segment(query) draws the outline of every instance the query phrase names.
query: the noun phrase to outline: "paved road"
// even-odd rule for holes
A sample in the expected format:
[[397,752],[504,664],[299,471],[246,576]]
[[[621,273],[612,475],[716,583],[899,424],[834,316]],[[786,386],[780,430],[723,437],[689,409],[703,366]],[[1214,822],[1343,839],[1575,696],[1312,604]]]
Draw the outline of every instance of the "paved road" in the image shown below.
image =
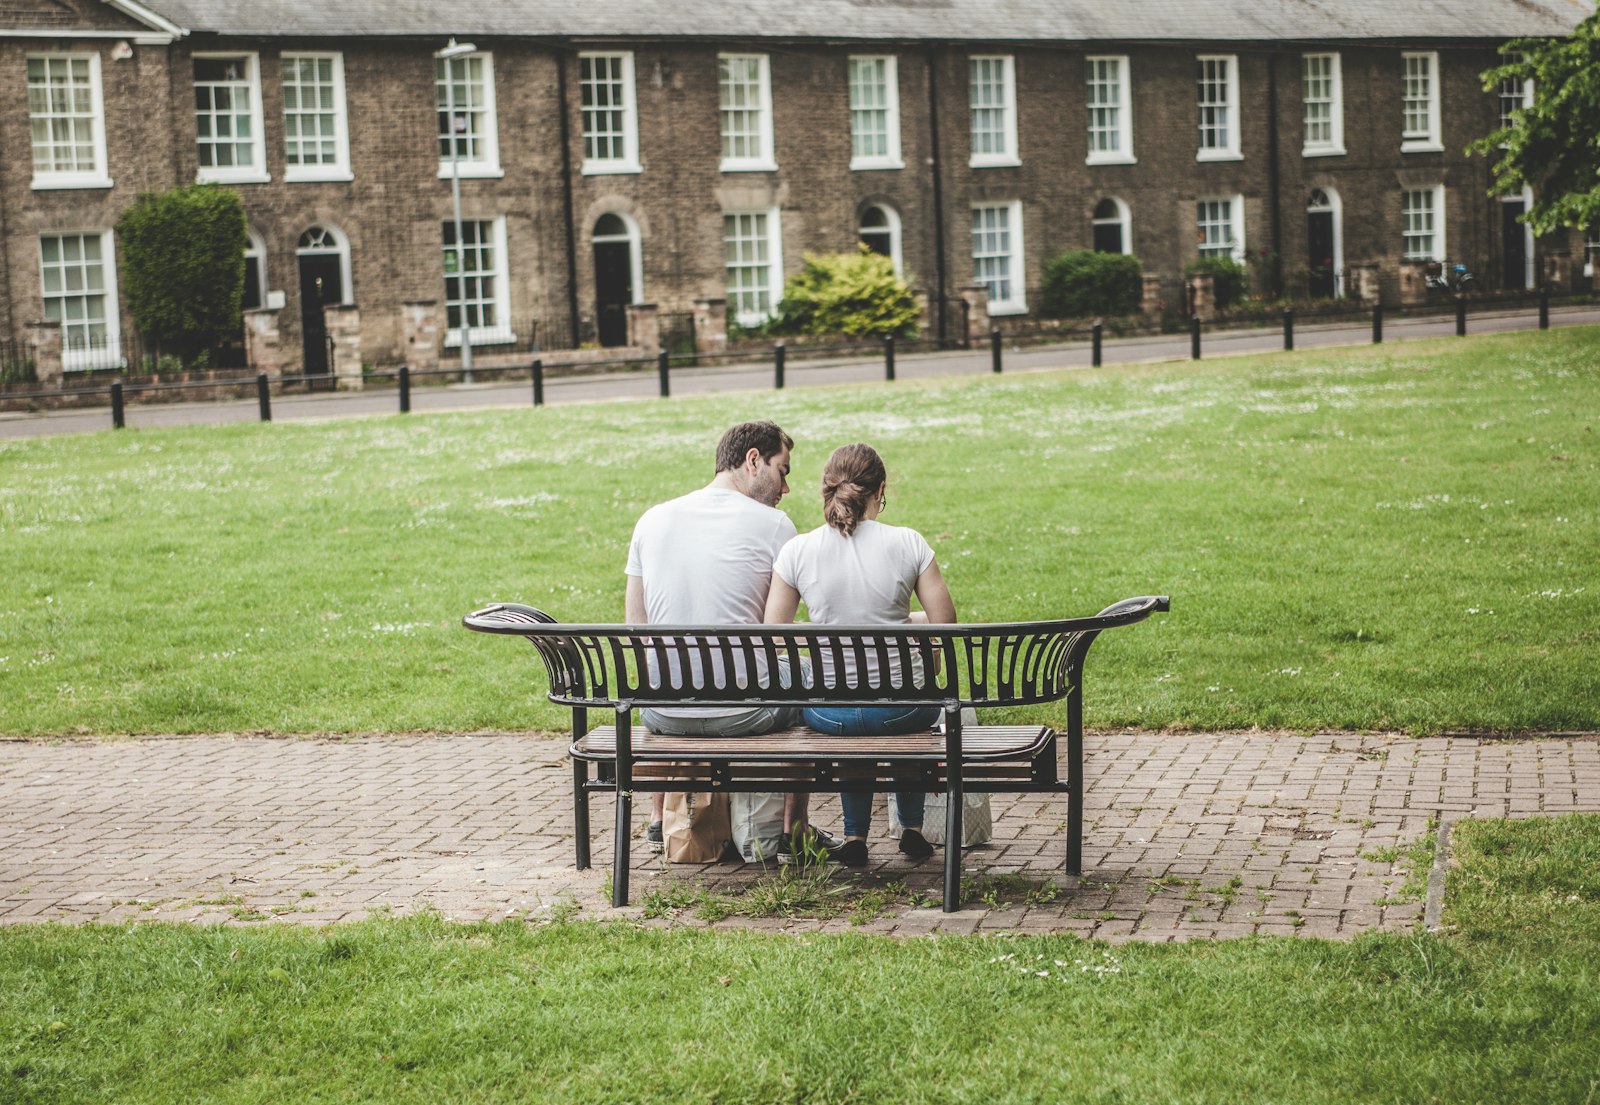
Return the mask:
[[[0,922],[170,920],[246,924],[266,921],[323,924],[432,908],[453,919],[538,918],[556,911],[614,918],[605,887],[611,853],[611,801],[594,800],[595,869],[580,873],[572,865],[570,773],[564,740],[531,733],[309,739],[221,736],[105,741],[0,741]],[[1263,933],[1346,938],[1363,931],[1415,929],[1422,904],[1401,900],[1406,846],[1428,834],[1430,820],[1600,811],[1600,739],[1593,735],[1514,741],[1348,734],[1103,732],[1086,735],[1085,874],[1063,875],[1065,796],[996,796],[995,839],[966,853],[968,874],[1015,874],[1049,887],[1030,904],[1018,889],[954,915],[913,907],[901,897],[886,914],[857,929],[846,921],[722,921],[757,928],[891,933],[1068,932],[1110,940],[1166,941]],[[633,900],[677,877],[734,890],[761,874],[753,866],[668,865],[644,851],[641,824],[635,828]],[[863,884],[884,889],[897,880],[937,901],[941,864],[913,865],[879,836]],[[817,823],[838,828],[837,800],[815,802]]]
[[[339,418],[396,413],[397,392],[388,387],[364,393],[326,393],[272,396],[274,421]],[[548,379],[545,399],[550,404],[656,398],[659,384],[654,370],[627,372],[613,371]],[[256,400],[169,404],[129,404],[126,422],[130,428],[245,422],[259,418]],[[529,405],[531,384],[519,382],[413,388],[413,413]],[[721,367],[673,369],[671,386],[674,395],[772,388],[773,365],[763,362]],[[109,430],[110,408],[39,413],[0,413],[0,439]],[[812,387],[883,379],[883,364],[878,357],[816,361],[791,360],[786,369],[787,386]],[[992,370],[988,350],[901,354],[897,359],[897,377],[904,379],[986,374]],[[1185,360],[1191,356],[1187,334],[1106,340],[1102,360],[1111,365]],[[1005,350],[1004,371],[1012,373],[1091,367],[1088,342],[1076,343]],[[1204,336],[1203,355],[1213,357],[1277,351],[1283,347],[1280,329],[1216,331]],[[1370,343],[1370,322],[1356,324],[1297,324],[1296,341],[1298,350]],[[1453,315],[1434,318],[1385,320],[1385,342],[1453,335]],[[1537,328],[1535,312],[1474,315],[1469,321],[1469,333],[1510,332]],[[1557,327],[1600,323],[1600,306],[1553,308],[1550,322]]]

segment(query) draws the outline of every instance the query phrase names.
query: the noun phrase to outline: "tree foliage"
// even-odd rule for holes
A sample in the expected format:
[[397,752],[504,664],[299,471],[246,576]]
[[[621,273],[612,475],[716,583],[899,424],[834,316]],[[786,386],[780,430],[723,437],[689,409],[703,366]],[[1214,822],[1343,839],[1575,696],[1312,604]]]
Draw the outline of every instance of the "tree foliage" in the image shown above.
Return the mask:
[[863,246],[853,253],[805,254],[805,267],[786,282],[776,318],[771,328],[772,333],[863,336],[874,335],[916,336],[920,312],[916,298],[907,283],[895,272],[892,260]]
[[1487,91],[1496,91],[1503,80],[1533,81],[1532,103],[1512,113],[1512,123],[1472,143],[1468,150],[1494,159],[1491,195],[1511,195],[1531,187],[1534,199],[1523,220],[1541,235],[1562,226],[1600,225],[1600,12],[1584,18],[1570,37],[1555,39],[1514,40],[1502,48],[1504,63],[1481,74]]
[[1133,314],[1139,310],[1142,296],[1142,268],[1137,258],[1131,255],[1085,250],[1063,252],[1045,262],[1041,313],[1047,317],[1060,318],[1112,317]]
[[123,288],[128,306],[140,334],[162,351],[174,353],[187,365],[240,331],[247,231],[243,207],[236,192],[214,185],[189,185],[158,193],[143,193],[117,222]]

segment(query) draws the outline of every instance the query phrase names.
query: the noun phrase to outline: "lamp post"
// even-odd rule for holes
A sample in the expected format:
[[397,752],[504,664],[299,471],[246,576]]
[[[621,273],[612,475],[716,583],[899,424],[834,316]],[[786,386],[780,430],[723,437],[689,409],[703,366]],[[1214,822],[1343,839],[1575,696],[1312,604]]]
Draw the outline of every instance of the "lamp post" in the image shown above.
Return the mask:
[[460,158],[458,132],[466,131],[465,118],[457,119],[454,100],[454,68],[451,63],[454,59],[476,52],[476,46],[471,43],[459,43],[452,37],[447,45],[434,53],[435,59],[445,61],[446,105],[452,174],[452,191],[456,270],[458,283],[461,362],[464,383],[472,384],[472,342],[465,298],[465,284],[466,274],[460,187]]

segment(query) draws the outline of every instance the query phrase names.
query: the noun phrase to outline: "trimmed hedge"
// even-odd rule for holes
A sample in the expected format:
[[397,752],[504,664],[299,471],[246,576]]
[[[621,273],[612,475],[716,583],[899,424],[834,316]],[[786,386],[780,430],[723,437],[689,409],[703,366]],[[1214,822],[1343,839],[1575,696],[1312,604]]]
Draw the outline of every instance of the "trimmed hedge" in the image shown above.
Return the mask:
[[1142,294],[1142,270],[1138,259],[1131,255],[1083,250],[1061,253],[1045,263],[1043,277],[1044,282],[1041,312],[1045,317],[1062,318],[1121,316],[1134,314],[1140,309]]
[[1244,298],[1249,286],[1249,273],[1244,265],[1226,257],[1205,257],[1186,266],[1185,271],[1186,275],[1207,274],[1212,275],[1214,282],[1215,306],[1219,310],[1228,308]]
[[891,258],[872,252],[863,245],[856,253],[805,254],[805,267],[786,282],[777,315],[767,329],[772,334],[875,335],[916,336],[920,314],[918,303],[908,284],[895,271]]
[[159,351],[178,356],[186,366],[240,333],[247,227],[240,199],[234,191],[214,185],[189,185],[158,193],[144,193],[116,222],[124,296],[139,332]]

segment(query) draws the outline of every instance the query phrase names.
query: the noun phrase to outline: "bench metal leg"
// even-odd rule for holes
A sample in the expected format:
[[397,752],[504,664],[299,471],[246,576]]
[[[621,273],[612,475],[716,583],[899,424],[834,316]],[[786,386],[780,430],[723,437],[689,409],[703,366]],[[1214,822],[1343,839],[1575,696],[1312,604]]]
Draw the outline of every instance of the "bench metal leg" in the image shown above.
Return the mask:
[[619,708],[616,717],[616,806],[612,905],[619,908],[628,905],[631,834],[632,800],[631,785],[631,704],[627,709]]
[[943,911],[949,913],[958,911],[960,907],[961,863],[961,846],[963,837],[962,814],[964,805],[961,759],[961,723],[958,704],[947,704],[945,708],[947,781],[946,790],[945,859]]
[[580,871],[591,867],[591,837],[589,811],[589,797],[586,785],[589,777],[588,762],[574,758],[573,763],[574,785],[574,818],[576,866]]
[[1066,868],[1069,875],[1077,876],[1082,874],[1083,811],[1084,798],[1083,755],[1083,741],[1081,727],[1081,702],[1075,689],[1069,703],[1069,728],[1067,744],[1068,776],[1068,807]]

